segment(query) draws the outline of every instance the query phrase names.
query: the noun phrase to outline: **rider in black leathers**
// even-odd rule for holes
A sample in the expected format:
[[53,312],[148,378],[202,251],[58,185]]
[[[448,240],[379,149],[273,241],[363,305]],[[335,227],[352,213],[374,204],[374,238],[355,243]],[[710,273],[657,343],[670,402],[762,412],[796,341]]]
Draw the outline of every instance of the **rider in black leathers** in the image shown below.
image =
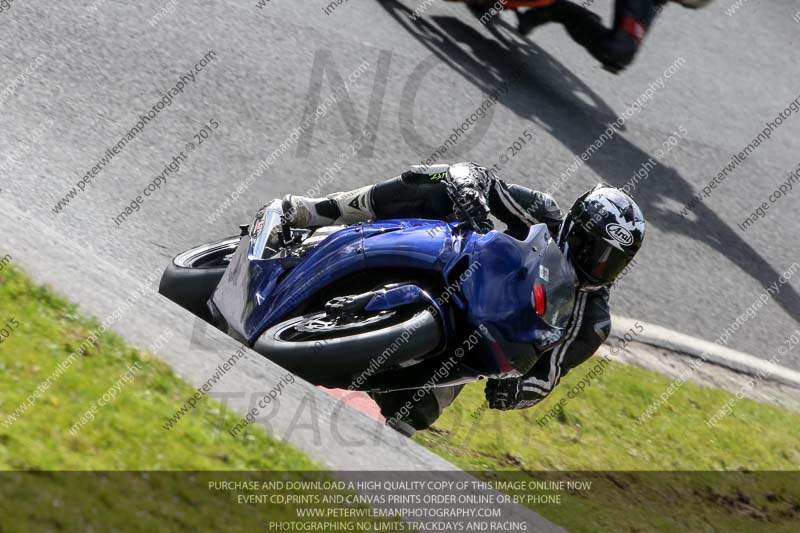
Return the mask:
[[[602,268],[594,268],[595,263],[607,261],[609,253],[600,251],[602,257],[587,257],[589,268],[577,268],[582,258],[574,251],[567,254],[579,274],[580,283],[575,305],[563,342],[543,354],[531,370],[521,379],[489,380],[486,389],[487,402],[491,408],[505,410],[526,408],[534,405],[547,396],[569,370],[589,359],[610,333],[609,291],[608,286],[623,267],[614,264],[608,278],[603,278]],[[399,176],[384,182],[351,191],[332,194],[325,198],[310,198],[288,195],[284,198],[284,210],[289,216],[294,226],[303,227],[353,223],[373,219],[404,218],[411,217],[452,220],[454,216],[454,205],[443,180],[448,170],[448,165],[436,165],[429,167],[415,166]],[[515,238],[525,239],[532,224],[545,223],[553,237],[572,242],[576,250],[578,245],[566,225],[559,207],[549,194],[506,183],[492,172],[470,163],[471,167],[482,171],[486,179],[478,186],[469,183],[465,188],[478,201],[484,201],[484,208],[507,226],[506,232]],[[429,427],[455,398],[463,386],[437,388],[408,404],[415,390],[376,394],[372,395],[387,418],[400,418],[418,430]],[[636,240],[621,261],[627,264],[640,245],[645,230],[639,209],[631,199],[616,189],[600,185],[601,190],[610,192],[614,205],[632,204],[619,222],[627,224]],[[590,226],[610,214],[601,206]],[[401,406],[412,404],[413,408],[401,418]],[[590,242],[582,231],[580,242]],[[602,246],[610,247],[600,240]]]
[[[608,70],[616,73],[628,66],[632,62],[653,22],[669,0],[615,0],[613,22],[611,29],[606,27],[599,16],[587,8],[593,4],[595,0],[583,0],[580,4],[564,0],[465,0],[469,5],[490,13],[509,8],[517,9],[528,7],[523,11],[517,11],[519,20],[519,31],[525,35],[538,26],[551,22],[561,23],[573,39],[582,46]],[[673,0],[692,9],[706,6],[712,0]]]

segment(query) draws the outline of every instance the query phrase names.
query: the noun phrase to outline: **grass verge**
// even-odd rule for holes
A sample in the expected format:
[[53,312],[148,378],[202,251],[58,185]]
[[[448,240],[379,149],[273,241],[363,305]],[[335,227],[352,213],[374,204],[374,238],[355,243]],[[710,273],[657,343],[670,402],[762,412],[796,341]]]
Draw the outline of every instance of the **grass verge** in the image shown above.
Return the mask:
[[[76,308],[7,266],[0,277],[0,471],[24,470],[29,474],[4,472],[0,490],[0,530],[40,529],[83,530],[100,523],[108,530],[127,529],[158,531],[185,529],[263,530],[267,520],[291,520],[296,517],[293,505],[243,506],[235,493],[218,494],[208,489],[209,471],[220,471],[221,480],[259,479],[257,473],[229,471],[304,471],[307,479],[325,479],[318,466],[300,452],[255,427],[241,440],[222,432],[239,418],[212,401],[204,401],[169,432],[162,428],[165,413],[171,413],[194,391],[165,364],[127,346],[120,338],[108,332],[8,427],[9,416],[99,324],[79,316]],[[592,480],[592,489],[566,492],[560,505],[530,504],[533,509],[571,531],[620,530],[705,530],[798,531],[800,486],[780,474],[718,474],[707,470],[797,470],[800,463],[800,415],[744,399],[713,430],[704,423],[733,397],[725,392],[685,383],[649,421],[638,425],[637,418],[670,385],[670,379],[639,369],[611,362],[580,396],[569,400],[555,416],[544,418],[586,373],[576,369],[550,398],[531,410],[501,413],[486,409],[479,384],[468,387],[431,432],[419,433],[416,440],[466,470],[485,472],[481,476],[491,481],[498,471],[514,471],[532,479],[565,478],[559,471],[571,471],[570,478]],[[68,429],[132,367],[140,369],[88,423],[72,434]],[[156,473],[60,474],[54,470],[163,471]],[[682,475],[667,471],[702,471]],[[635,471],[666,471],[642,475]]]
[[[177,530],[264,530],[267,514],[272,520],[293,519],[292,506],[238,506],[235,494],[210,491],[206,482],[210,474],[160,474],[107,472],[99,474],[54,472],[67,470],[128,471],[224,471],[220,479],[258,479],[258,473],[229,473],[233,471],[304,471],[309,479],[319,479],[321,467],[296,449],[269,436],[261,427],[252,427],[244,437],[235,439],[220,428],[232,426],[239,418],[213,401],[203,401],[170,432],[161,427],[166,415],[174,412],[195,390],[176,376],[167,365],[128,346],[121,338],[108,331],[14,420],[12,414],[100,324],[79,316],[76,308],[47,289],[35,285],[17,270],[7,266],[0,273],[0,457],[0,530],[87,530],[88,524],[101,524],[104,530],[172,531]],[[94,419],[72,432],[68,430],[116,384],[115,396],[94,414]],[[127,382],[118,380],[133,368],[139,368]]]
[[[593,481],[591,490],[565,493],[560,504],[529,505],[547,518],[573,532],[605,530],[623,531],[674,530],[762,531],[766,526],[776,531],[797,531],[800,524],[800,483],[797,475],[788,474],[800,466],[800,414],[746,399],[738,400],[731,414],[713,428],[705,422],[735,396],[724,391],[684,383],[650,419],[639,424],[639,417],[670,385],[671,379],[636,367],[609,362],[580,394],[568,399],[569,391],[585,378],[588,368],[574,370],[545,401],[527,410],[500,412],[486,409],[482,383],[468,386],[431,431],[418,433],[415,440],[465,470],[486,472],[478,475],[491,480],[492,472],[512,470],[528,473],[531,479],[566,478],[555,471],[570,472],[566,477]],[[720,470],[757,471],[781,471],[785,472],[724,473]],[[561,410],[556,406],[566,397]]]

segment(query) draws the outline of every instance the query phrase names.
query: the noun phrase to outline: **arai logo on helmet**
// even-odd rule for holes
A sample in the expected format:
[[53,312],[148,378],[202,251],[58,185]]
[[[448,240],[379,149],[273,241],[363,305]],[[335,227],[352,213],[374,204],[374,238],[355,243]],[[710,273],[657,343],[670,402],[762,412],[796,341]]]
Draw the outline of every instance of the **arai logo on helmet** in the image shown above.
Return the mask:
[[634,240],[631,234],[627,229],[616,223],[613,223],[606,225],[606,231],[608,235],[616,241],[620,243],[625,246],[630,246]]

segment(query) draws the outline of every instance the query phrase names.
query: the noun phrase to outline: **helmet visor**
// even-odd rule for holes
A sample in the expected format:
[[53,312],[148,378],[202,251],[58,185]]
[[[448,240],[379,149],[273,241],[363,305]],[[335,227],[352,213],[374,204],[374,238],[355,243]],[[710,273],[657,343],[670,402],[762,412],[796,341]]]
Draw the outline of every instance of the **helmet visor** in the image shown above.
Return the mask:
[[568,251],[576,267],[588,282],[598,285],[607,285],[614,281],[619,274],[623,271],[633,257],[623,251],[618,243],[613,244],[607,240],[596,238],[591,238],[580,223],[574,223],[567,236]]

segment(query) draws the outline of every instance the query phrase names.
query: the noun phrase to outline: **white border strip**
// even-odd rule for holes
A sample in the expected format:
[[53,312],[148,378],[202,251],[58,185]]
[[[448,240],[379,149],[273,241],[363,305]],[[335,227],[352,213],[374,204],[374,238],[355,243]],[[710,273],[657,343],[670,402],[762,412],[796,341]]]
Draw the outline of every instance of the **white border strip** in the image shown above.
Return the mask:
[[637,322],[644,330],[636,335],[635,341],[699,358],[717,365],[750,375],[762,375],[767,380],[781,383],[796,388],[800,388],[800,372],[761,359],[749,354],[718,345],[714,343],[684,334],[653,324],[613,314],[611,335],[617,338],[624,338],[625,334],[630,332]]

